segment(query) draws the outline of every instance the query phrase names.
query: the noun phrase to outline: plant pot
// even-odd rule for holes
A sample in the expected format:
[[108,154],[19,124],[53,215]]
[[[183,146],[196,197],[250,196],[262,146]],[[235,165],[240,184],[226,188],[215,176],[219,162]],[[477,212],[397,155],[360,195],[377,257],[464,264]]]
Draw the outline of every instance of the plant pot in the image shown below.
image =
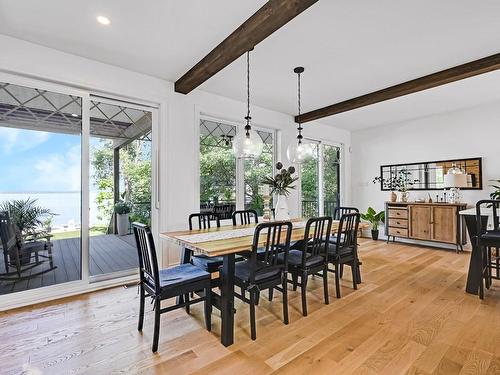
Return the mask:
[[409,201],[409,192],[407,191],[403,191],[405,192],[401,192],[400,199],[400,201],[405,203]]
[[378,229],[376,230],[371,230],[372,239],[374,240],[378,240],[379,235],[379,231]]
[[394,203],[395,202],[397,201],[397,194],[393,191],[391,191],[390,197],[390,201]]
[[287,197],[283,195],[278,195],[277,200],[275,206],[275,220],[281,221],[284,220],[289,220],[290,218],[287,200]]
[[129,224],[129,215],[127,214],[117,214],[117,219],[116,217],[117,225],[117,229],[118,235],[123,236],[128,234]]

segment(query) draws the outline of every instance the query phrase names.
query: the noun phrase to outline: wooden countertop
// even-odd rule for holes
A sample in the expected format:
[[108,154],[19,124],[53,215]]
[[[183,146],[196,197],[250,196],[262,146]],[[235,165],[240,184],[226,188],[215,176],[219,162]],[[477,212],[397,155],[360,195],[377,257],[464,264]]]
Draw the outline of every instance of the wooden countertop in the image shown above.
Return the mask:
[[418,205],[425,205],[446,206],[450,206],[465,207],[469,204],[465,203],[458,203],[458,204],[442,202],[434,202],[430,203],[422,202],[393,202],[387,201],[386,204],[396,206]]

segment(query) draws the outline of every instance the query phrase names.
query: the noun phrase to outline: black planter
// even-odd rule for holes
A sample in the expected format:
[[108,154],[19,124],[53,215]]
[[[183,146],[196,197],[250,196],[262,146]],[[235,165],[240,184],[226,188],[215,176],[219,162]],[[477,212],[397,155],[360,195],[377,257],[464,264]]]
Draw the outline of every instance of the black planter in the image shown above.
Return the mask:
[[378,240],[379,234],[379,230],[371,230],[372,238],[374,240]]

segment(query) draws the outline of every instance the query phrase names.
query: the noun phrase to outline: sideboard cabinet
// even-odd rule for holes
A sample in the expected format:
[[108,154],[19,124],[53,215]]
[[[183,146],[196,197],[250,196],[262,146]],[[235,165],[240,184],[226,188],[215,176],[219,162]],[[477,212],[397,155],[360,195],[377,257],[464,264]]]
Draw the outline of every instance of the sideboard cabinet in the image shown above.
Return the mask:
[[389,242],[392,236],[393,241],[397,238],[405,238],[415,240],[430,241],[456,245],[457,252],[463,250],[463,246],[466,242],[466,236],[463,221],[458,211],[468,208],[466,204],[430,203],[404,202],[386,202],[385,208],[386,220],[385,233]]

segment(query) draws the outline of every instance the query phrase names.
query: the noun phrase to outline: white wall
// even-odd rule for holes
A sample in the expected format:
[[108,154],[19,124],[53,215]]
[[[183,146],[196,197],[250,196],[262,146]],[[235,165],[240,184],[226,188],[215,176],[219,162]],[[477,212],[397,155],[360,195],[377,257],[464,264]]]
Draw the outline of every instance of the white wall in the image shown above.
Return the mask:
[[[197,132],[200,112],[213,117],[234,121],[241,121],[246,111],[245,103],[197,90],[187,95],[174,93],[172,83],[152,77],[62,52],[6,36],[0,35],[0,71],[11,72],[91,90],[112,96],[117,96],[135,101],[155,103],[160,106],[160,123],[159,146],[160,150],[161,202],[159,231],[185,229],[188,214],[198,209],[199,200],[198,163],[198,141]],[[296,126],[292,116],[258,107],[252,107],[252,117],[256,125],[278,130],[282,145],[279,160],[286,160],[286,145],[295,139]],[[344,202],[350,203],[350,155],[347,151],[350,146],[350,132],[329,126],[313,122],[305,125],[304,136],[345,144],[344,171]],[[178,258],[176,248],[169,250],[164,243],[164,263],[175,263]],[[298,213],[298,198],[296,194],[289,199],[292,215]]]
[[[475,157],[483,157],[483,190],[475,190],[463,191],[463,201],[472,204],[481,199],[487,199],[492,190],[488,185],[488,179],[500,179],[500,103],[494,103],[476,107],[395,124],[358,131],[352,133],[352,193],[353,203],[364,211],[369,205],[381,211],[384,207],[384,202],[388,200],[389,192],[381,191],[379,184],[372,184],[373,178],[379,175],[380,165],[389,164]],[[424,196],[428,193],[422,192],[410,192],[410,200]],[[434,198],[438,191],[431,191],[431,196]]]

